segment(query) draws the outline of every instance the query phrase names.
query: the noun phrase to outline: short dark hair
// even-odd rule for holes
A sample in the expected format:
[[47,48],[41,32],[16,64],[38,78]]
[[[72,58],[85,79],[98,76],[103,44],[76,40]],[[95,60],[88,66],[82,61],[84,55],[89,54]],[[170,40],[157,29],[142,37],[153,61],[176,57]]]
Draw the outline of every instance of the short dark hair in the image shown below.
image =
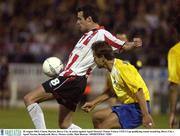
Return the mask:
[[87,17],[91,17],[94,22],[98,23],[99,19],[98,21],[98,14],[97,16],[98,10],[98,9],[91,5],[85,5],[81,7],[79,7],[76,9],[76,13],[77,13],[81,11],[83,12],[83,15],[86,20]]
[[93,51],[97,57],[101,57],[104,56],[107,60],[111,60],[114,59],[114,54],[111,46],[110,45],[109,46],[107,42],[103,41],[98,41],[93,43],[91,48],[92,48]]

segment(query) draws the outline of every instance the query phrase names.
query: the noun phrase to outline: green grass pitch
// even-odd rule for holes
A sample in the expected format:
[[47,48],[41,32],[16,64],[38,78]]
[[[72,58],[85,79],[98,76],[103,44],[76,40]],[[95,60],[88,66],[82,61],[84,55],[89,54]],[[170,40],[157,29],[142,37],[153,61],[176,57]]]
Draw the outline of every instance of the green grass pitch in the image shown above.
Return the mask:
[[[34,127],[27,112],[25,108],[11,108],[9,109],[0,109],[0,128],[5,129],[20,129],[20,128],[24,129],[28,128],[30,129],[34,128]],[[78,110],[75,112],[74,119],[74,123],[78,125],[82,128],[86,129],[93,128],[92,122],[91,119],[91,114],[83,112],[82,110]],[[57,129],[58,127],[58,109],[51,109],[43,108],[43,111],[45,115],[46,124],[48,129]],[[153,115],[154,120],[156,125],[156,128],[163,129],[169,128],[168,127],[168,116],[166,115]],[[139,127],[142,128],[144,127]]]

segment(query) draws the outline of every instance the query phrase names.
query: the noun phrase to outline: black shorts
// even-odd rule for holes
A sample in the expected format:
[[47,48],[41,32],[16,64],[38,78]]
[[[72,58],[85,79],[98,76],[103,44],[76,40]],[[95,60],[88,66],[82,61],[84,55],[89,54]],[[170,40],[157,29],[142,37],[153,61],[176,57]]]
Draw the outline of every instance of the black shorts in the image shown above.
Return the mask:
[[58,76],[60,77],[53,78],[43,83],[42,85],[47,93],[52,93],[54,96],[58,103],[63,105],[69,109],[73,111],[77,110],[76,109],[77,104],[78,104],[82,97],[87,83],[87,78],[84,76],[72,76],[68,77]]

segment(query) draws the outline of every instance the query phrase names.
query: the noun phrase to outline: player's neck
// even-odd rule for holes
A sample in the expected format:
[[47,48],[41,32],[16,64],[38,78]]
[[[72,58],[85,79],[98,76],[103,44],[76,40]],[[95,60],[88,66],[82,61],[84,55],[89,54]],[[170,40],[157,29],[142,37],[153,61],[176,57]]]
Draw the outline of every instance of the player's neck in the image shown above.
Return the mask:
[[100,25],[96,23],[95,23],[91,24],[91,26],[89,27],[89,31],[92,31],[90,30],[96,29],[100,27]]

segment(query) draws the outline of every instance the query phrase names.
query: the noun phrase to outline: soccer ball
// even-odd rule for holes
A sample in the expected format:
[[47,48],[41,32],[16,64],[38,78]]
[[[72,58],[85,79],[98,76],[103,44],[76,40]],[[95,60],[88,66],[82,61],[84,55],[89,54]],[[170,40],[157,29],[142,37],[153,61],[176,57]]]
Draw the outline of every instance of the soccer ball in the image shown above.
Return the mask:
[[64,66],[62,62],[59,58],[55,57],[51,57],[47,58],[43,63],[42,68],[44,74],[50,77],[55,77],[56,76],[63,70]]

